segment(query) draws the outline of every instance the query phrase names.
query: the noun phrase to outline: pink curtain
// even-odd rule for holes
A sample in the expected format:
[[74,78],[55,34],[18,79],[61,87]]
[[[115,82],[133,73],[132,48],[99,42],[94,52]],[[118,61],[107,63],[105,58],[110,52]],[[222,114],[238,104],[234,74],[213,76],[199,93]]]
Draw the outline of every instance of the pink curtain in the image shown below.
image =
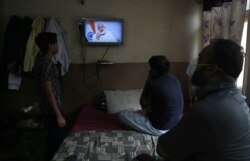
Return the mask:
[[203,11],[203,47],[209,45],[210,40],[216,38],[221,38],[230,39],[234,41],[239,44],[241,43],[242,32],[243,28],[246,10],[246,6],[247,0],[233,0],[230,2],[223,2],[221,6],[213,7],[208,11]]

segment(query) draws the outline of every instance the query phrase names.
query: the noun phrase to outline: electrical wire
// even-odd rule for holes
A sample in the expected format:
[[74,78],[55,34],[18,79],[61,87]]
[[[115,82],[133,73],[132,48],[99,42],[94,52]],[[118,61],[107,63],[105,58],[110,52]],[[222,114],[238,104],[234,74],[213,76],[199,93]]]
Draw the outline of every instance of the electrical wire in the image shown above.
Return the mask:
[[82,71],[83,77],[82,75],[83,83],[83,84],[87,89],[92,90],[93,90],[93,87],[91,86],[87,83],[86,68],[86,61],[87,49],[88,48],[83,45],[82,26],[79,26],[80,37],[80,41],[81,45],[80,43],[81,48],[82,62]]
[[101,60],[103,60],[106,54],[109,49],[110,45],[109,47],[108,45],[102,57],[101,56]]
[[[82,39],[82,35],[81,38],[81,43],[82,57],[82,61],[83,65],[82,66],[83,82],[84,86],[89,90],[94,91],[99,91],[97,90],[102,89],[102,83],[100,75],[100,72],[102,68],[102,64],[96,64],[95,70],[94,72],[87,75],[86,65],[87,47],[83,45]],[[108,46],[105,51],[101,58],[101,60],[103,60],[109,49],[109,46]],[[91,85],[90,83],[91,81]]]
[[85,87],[89,90],[94,91],[96,91],[101,88],[101,80],[99,74],[99,69],[97,65],[96,64],[96,68],[94,72],[89,74],[87,74],[86,65],[86,59],[87,51],[87,47],[84,47],[83,45],[82,50],[82,58],[83,66],[82,64],[83,79],[83,83]]
[[[87,75],[86,66],[87,48],[88,47],[84,46],[83,38],[82,33],[82,27],[80,26],[79,25],[80,37],[82,57],[82,63],[83,84],[87,89],[93,91],[97,91],[97,90],[102,88],[102,83],[100,75],[100,72],[102,68],[102,64],[100,64],[96,63],[96,65],[95,72],[94,72],[91,74]],[[110,46],[107,46],[107,47],[100,60],[104,60],[104,58],[108,51]],[[92,80],[89,82],[94,83],[91,85],[88,81],[88,80]],[[94,80],[95,78],[95,82]]]

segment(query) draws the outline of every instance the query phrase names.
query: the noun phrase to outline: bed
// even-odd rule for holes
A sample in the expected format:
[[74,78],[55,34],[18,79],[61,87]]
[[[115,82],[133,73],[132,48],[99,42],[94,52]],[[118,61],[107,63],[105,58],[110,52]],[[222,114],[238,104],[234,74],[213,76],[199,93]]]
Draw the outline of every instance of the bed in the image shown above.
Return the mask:
[[[74,156],[72,160],[83,161],[129,161],[138,155],[144,153],[148,154],[152,156],[156,156],[156,145],[158,137],[145,134],[137,132],[127,128],[121,124],[118,120],[117,116],[118,116],[117,112],[109,113],[101,110],[95,105],[87,104],[89,105],[84,104],[81,108],[78,116],[72,128],[70,133],[64,140],[57,152],[54,156],[53,161],[62,161],[67,160],[67,157]],[[128,102],[128,100],[124,102]],[[121,103],[121,101],[117,101]]]

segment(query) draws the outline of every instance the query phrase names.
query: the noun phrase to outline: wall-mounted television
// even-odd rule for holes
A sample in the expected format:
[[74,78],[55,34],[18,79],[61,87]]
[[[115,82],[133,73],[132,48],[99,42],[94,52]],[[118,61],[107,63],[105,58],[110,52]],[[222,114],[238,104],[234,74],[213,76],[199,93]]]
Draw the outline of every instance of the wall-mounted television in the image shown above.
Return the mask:
[[124,40],[123,38],[124,34],[123,33],[124,23],[123,19],[116,19],[112,18],[107,19],[93,18],[82,18],[82,31],[83,41],[83,45],[105,45],[109,46],[110,45],[122,45]]

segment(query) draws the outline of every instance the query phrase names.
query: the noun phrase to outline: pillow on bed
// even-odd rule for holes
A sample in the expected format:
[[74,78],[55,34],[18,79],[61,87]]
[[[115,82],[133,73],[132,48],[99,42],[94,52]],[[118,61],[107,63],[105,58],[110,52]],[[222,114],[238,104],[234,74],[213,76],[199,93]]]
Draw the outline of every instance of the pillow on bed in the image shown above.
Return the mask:
[[110,113],[116,113],[125,110],[131,110],[136,111],[141,110],[141,107],[139,102],[142,91],[142,89],[136,89],[132,90],[104,90],[105,95],[106,99],[107,107],[107,112]]

